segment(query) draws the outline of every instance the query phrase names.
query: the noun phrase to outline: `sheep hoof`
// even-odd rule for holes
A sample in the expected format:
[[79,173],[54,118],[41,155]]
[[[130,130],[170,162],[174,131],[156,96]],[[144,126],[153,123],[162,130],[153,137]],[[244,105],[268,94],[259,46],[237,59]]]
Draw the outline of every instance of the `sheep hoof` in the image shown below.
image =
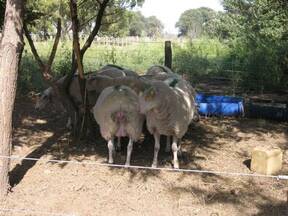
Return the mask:
[[130,163],[125,162],[127,163],[125,163],[125,168],[126,168],[130,167]]
[[179,162],[178,161],[174,161],[173,167],[175,168],[173,169],[179,169]]
[[113,164],[115,162],[113,160],[109,160],[108,162],[109,164]]
[[157,168],[157,164],[155,163],[153,163],[151,167],[153,168]]

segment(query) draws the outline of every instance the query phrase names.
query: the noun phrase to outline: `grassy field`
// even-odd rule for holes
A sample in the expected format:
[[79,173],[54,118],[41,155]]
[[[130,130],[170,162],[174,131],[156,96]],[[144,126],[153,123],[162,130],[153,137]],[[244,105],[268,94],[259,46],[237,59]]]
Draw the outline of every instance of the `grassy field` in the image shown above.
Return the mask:
[[[125,46],[120,46],[102,45],[95,43],[89,48],[84,58],[84,66],[85,72],[94,71],[107,64],[115,64],[132,69],[140,74],[142,74],[152,65],[164,63],[164,43],[160,42],[154,42],[150,43],[141,42],[139,43],[135,43]],[[179,73],[186,73],[193,79],[200,75],[219,73],[219,71],[223,69],[223,60],[228,53],[228,47],[216,40],[201,39],[192,42],[180,43],[173,42],[173,69]],[[26,46],[23,54],[19,84],[21,91],[32,90],[39,90],[43,88],[43,82],[42,82],[38,67],[31,53],[29,46]],[[53,71],[57,76],[61,76],[70,70],[71,62],[71,44],[70,40],[65,42],[60,42],[59,46],[53,66]],[[36,46],[39,51],[39,55],[45,60],[48,59],[49,54],[52,47],[52,41],[48,41],[44,42],[37,42]]]
[[[222,77],[229,78],[233,84],[233,89],[241,89],[241,91],[256,92],[260,93],[264,90],[271,90],[279,89],[279,86],[284,88],[281,69],[277,63],[277,56],[273,55],[269,55],[264,51],[252,53],[246,52],[240,47],[234,47],[227,43],[216,39],[211,39],[204,38],[182,43],[178,42],[172,42],[173,56],[173,70],[178,73],[188,75],[193,84],[199,83],[204,79],[213,79],[216,77]],[[152,65],[159,64],[163,65],[164,61],[164,42],[138,42],[124,46],[110,45],[106,45],[95,43],[90,47],[84,57],[84,68],[85,72],[94,71],[107,64],[116,64],[133,70],[142,75]],[[34,90],[39,91],[45,87],[42,81],[37,64],[34,59],[28,46],[26,46],[24,51],[19,82],[19,91],[24,92]],[[70,71],[71,63],[71,41],[60,42],[52,69],[57,76],[62,76]],[[40,55],[44,60],[48,58],[52,45],[52,40],[45,42],[38,42],[36,45]]]

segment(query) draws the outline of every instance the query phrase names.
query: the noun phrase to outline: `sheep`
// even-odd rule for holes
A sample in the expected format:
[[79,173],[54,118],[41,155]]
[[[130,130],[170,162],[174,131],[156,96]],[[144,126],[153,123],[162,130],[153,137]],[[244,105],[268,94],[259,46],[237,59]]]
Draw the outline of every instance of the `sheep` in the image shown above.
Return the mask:
[[[56,98],[55,92],[54,91],[52,87],[49,87],[42,92],[39,98],[38,97],[35,105],[35,109],[38,110],[42,110],[49,104],[53,103],[57,103],[59,102]],[[80,92],[78,77],[78,75],[74,75],[72,78],[69,88],[69,93],[73,101],[77,105],[81,104],[82,98]],[[61,87],[63,84],[66,77],[67,76],[64,76],[56,81],[56,84]],[[94,77],[95,73],[96,72],[91,72],[86,75],[86,79],[88,80],[93,77]]]
[[[40,94],[40,97],[38,97],[36,102],[35,107],[36,110],[40,110],[44,109],[47,105],[51,103],[55,103],[57,102],[55,93],[52,87],[50,87],[46,89]],[[63,85],[63,83],[65,79],[66,76],[64,76],[56,81],[56,84],[59,86]],[[76,80],[74,79],[78,76],[75,75],[72,79],[72,83]],[[71,90],[71,89],[72,88],[68,89]]]
[[137,73],[134,71],[128,69],[124,69],[123,71],[127,77],[131,77],[138,78],[139,77],[138,73]]
[[[147,72],[146,75],[142,76],[142,77],[151,81],[155,80],[159,81],[163,81],[166,84],[173,87],[177,84],[177,87],[181,89],[183,91],[189,94],[191,102],[193,100],[193,104],[192,108],[194,112],[193,119],[194,122],[198,122],[200,118],[200,116],[197,109],[195,100],[196,94],[195,90],[194,89],[189,82],[188,82],[179,75],[175,73],[170,69],[164,66],[155,65],[155,66],[150,67]],[[165,151],[170,153],[171,149],[171,143],[169,135],[166,140],[166,146]]]
[[[192,106],[191,108],[193,109],[194,113],[192,121],[195,122],[199,122],[200,118],[200,115],[198,111],[198,106],[196,102],[196,92],[195,90],[189,82],[183,79],[180,80],[179,79],[176,85],[179,88],[183,91],[188,93],[191,101],[192,101]],[[171,87],[171,82],[170,85]]]
[[[86,89],[88,92],[88,96],[89,106],[94,106],[98,97],[103,90],[107,87],[115,85],[126,85],[130,87],[138,93],[144,89],[146,83],[143,79],[139,78],[129,77],[124,77],[112,78],[108,76],[95,74],[94,73],[87,75],[86,79]],[[45,90],[43,92],[36,102],[35,108],[38,110],[44,109],[49,103],[53,103],[57,102],[56,96],[51,86]],[[79,84],[78,80],[78,76],[75,75],[72,80],[69,87],[69,93],[73,101],[76,106],[80,106],[82,103],[82,98],[80,92]],[[60,86],[63,84],[65,76],[63,77],[56,82]]]
[[44,109],[47,105],[48,103],[52,102],[52,100],[55,96],[54,97],[54,92],[52,88],[53,87],[50,87],[46,89],[41,93],[39,99],[38,97],[35,105],[35,109],[37,110],[41,110]]
[[124,71],[125,76],[130,77],[134,77],[136,78],[140,76],[135,72],[129,69],[124,68],[120,66],[111,64],[108,64],[101,69],[102,70],[113,69],[118,69],[122,71],[123,73]]
[[94,92],[99,95],[106,87],[108,87],[116,85],[124,85],[129,87],[135,91],[138,94],[145,89],[149,81],[140,77],[134,78],[136,77],[124,77],[112,78],[105,76],[96,75],[87,80],[86,87],[88,92]]
[[104,68],[106,67],[103,68],[98,71],[98,75],[103,75],[108,76],[112,78],[125,77],[126,75],[123,71],[117,68]]
[[114,143],[114,137],[119,137],[117,138],[128,136],[129,138],[129,142],[127,147],[126,166],[130,166],[130,162],[133,146],[133,142],[137,141],[141,136],[144,119],[144,117],[139,111],[139,103],[137,94],[130,88],[126,86],[112,86],[104,89],[100,95],[95,105],[92,110],[95,120],[99,124],[102,137],[108,142],[109,157],[108,161],[111,165],[114,161],[113,159]]
[[[182,76],[172,72],[173,71],[168,68],[167,69],[168,73],[163,73],[152,75],[147,75],[141,76],[149,80],[155,80],[162,81],[168,85],[171,86],[173,86],[177,84],[177,87],[181,89],[185,92],[189,93],[190,98],[193,102],[193,108],[195,112],[193,119],[194,122],[198,122],[200,118],[200,116],[198,112],[197,105],[195,100],[196,96],[196,92],[195,90],[189,82],[182,78]],[[161,67],[155,66],[151,67],[154,68],[160,68],[161,70]]]
[[[93,92],[94,99],[90,99],[90,96],[89,99],[89,104],[95,105],[95,103],[97,99],[103,90],[108,87],[116,85],[124,85],[131,88],[131,89],[135,91],[138,96],[141,91],[145,91],[144,90],[147,84],[147,80],[144,79],[132,77],[126,77],[112,78],[105,76],[101,76],[97,75],[88,80],[87,81],[86,86],[88,93],[89,96],[91,92]],[[117,146],[117,150],[121,150],[121,141],[119,137],[118,139]]]
[[140,94],[139,98],[140,108],[140,112],[146,115],[146,122],[148,130],[154,137],[155,141],[154,152],[154,156],[153,160],[152,167],[157,167],[158,159],[158,154],[160,147],[160,135],[172,136],[173,138],[172,146],[173,156],[174,157],[173,162],[174,168],[179,168],[179,164],[177,154],[178,149],[177,142],[183,137],[187,130],[190,123],[193,118],[195,111],[192,107],[194,106],[194,101],[191,100],[189,93],[185,92],[176,85],[172,87],[160,81],[152,81],[150,85],[144,92]]
[[[53,104],[57,106],[55,107],[60,107],[63,112],[67,112],[66,111],[63,105],[56,96],[56,95],[53,88],[49,87],[42,92],[40,97],[37,100],[35,105],[35,109],[39,111],[42,110],[50,104]],[[78,75],[75,74],[72,78],[69,88],[69,94],[75,106],[81,107],[82,103],[82,97],[80,91],[79,83],[78,79]],[[92,93],[94,92],[90,92],[88,95],[88,100],[95,104],[96,102],[97,96]],[[56,84],[61,87],[66,77],[67,76],[64,76],[56,81]],[[69,129],[71,129],[72,123],[71,119],[69,117],[66,126]],[[93,77],[95,72],[91,72],[86,75],[86,76],[88,80],[92,77]]]
[[158,75],[173,74],[172,70],[165,66],[159,65],[154,65],[150,67],[145,74],[145,75],[149,75],[154,76]]

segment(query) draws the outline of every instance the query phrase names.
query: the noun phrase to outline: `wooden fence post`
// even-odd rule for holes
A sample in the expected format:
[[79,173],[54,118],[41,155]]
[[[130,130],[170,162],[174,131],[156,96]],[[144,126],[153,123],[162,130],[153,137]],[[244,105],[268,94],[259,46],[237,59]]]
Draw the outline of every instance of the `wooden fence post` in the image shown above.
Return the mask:
[[165,66],[171,69],[172,69],[172,52],[171,41],[165,41]]

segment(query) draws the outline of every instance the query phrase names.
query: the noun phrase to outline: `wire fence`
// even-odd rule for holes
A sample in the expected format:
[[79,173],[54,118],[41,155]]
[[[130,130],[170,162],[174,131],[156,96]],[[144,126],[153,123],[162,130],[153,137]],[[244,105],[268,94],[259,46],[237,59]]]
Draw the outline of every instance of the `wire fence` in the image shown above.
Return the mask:
[[[197,45],[197,40],[191,48],[187,41],[175,40],[172,43],[173,57],[172,68],[175,72],[185,76],[192,84],[198,92],[221,95],[228,95],[244,97],[251,93],[262,94],[266,82],[264,78],[250,69],[247,69],[247,64],[232,58],[225,59],[225,55],[216,44],[214,48],[208,47],[209,43],[205,44]],[[95,71],[107,64],[114,64],[134,70],[140,74],[144,74],[151,65],[163,65],[165,60],[164,52],[165,48],[164,40],[156,40],[136,38],[97,38],[84,56],[84,68],[86,72]],[[282,109],[272,110],[268,107],[260,108],[253,106],[249,103],[251,114],[258,118],[260,112],[260,117],[269,118],[276,115],[276,118],[272,117],[272,119],[287,121],[288,115],[288,106],[284,96],[279,99],[276,90],[274,94],[269,96],[271,101],[276,99],[286,106]],[[55,61],[54,66],[55,71],[62,71],[61,75],[66,74],[70,67],[71,53],[67,52],[70,48],[72,44],[61,46]],[[24,80],[20,85],[37,87],[42,83],[39,75],[38,79],[33,71],[38,69],[26,69],[25,73],[20,73],[20,81]],[[23,62],[25,67],[32,67],[31,63],[25,61],[31,61],[31,58],[24,58]],[[42,46],[46,53],[49,48],[52,44],[44,42]]]
[[25,214],[25,215],[29,214],[31,216],[31,215],[40,216],[38,215],[47,216],[77,216],[77,214],[71,213],[65,214],[67,213],[62,213],[50,212],[42,211],[27,209],[20,209],[4,208],[0,208],[0,212],[7,214],[12,213],[13,215],[18,214],[18,213],[22,215]]
[[280,180],[288,180],[288,175],[273,175],[253,174],[249,173],[231,172],[217,171],[209,170],[187,169],[180,169],[166,168],[139,166],[130,166],[118,164],[112,164],[104,163],[89,161],[80,162],[78,161],[64,160],[46,159],[36,158],[32,158],[16,156],[5,156],[1,155],[0,158],[4,159],[2,158],[13,160],[18,160],[37,161],[54,163],[63,164],[85,165],[96,166],[97,166],[117,168],[132,169],[143,170],[158,171],[183,173],[200,174],[206,174],[219,175],[235,177],[244,177],[265,178],[270,178]]
[[[164,49],[165,39],[160,39],[154,40],[150,38],[141,38],[137,37],[123,38],[114,38],[104,37],[102,38],[96,38],[91,47],[84,56],[84,65],[85,71],[95,71],[107,64],[115,64],[129,68],[143,74],[151,65],[159,64],[164,65]],[[198,80],[209,77],[222,76],[232,79],[234,84],[236,85],[236,81],[240,81],[237,77],[245,72],[243,65],[245,64],[231,60],[224,61],[219,58],[219,51],[208,48],[201,48],[202,45],[200,46],[195,45],[195,49],[190,52],[185,48],[184,56],[176,57],[181,54],[181,49],[187,45],[187,41],[180,39],[175,39],[172,41],[173,55],[173,68],[178,72],[183,73],[189,76],[191,80]],[[57,64],[56,69],[63,67],[69,62],[63,62],[71,58],[71,46],[70,41],[63,41],[58,49],[54,65]],[[44,58],[48,57],[53,44],[52,41],[37,42],[40,53]],[[26,51],[23,56],[27,56]],[[58,66],[58,59],[60,65]]]

